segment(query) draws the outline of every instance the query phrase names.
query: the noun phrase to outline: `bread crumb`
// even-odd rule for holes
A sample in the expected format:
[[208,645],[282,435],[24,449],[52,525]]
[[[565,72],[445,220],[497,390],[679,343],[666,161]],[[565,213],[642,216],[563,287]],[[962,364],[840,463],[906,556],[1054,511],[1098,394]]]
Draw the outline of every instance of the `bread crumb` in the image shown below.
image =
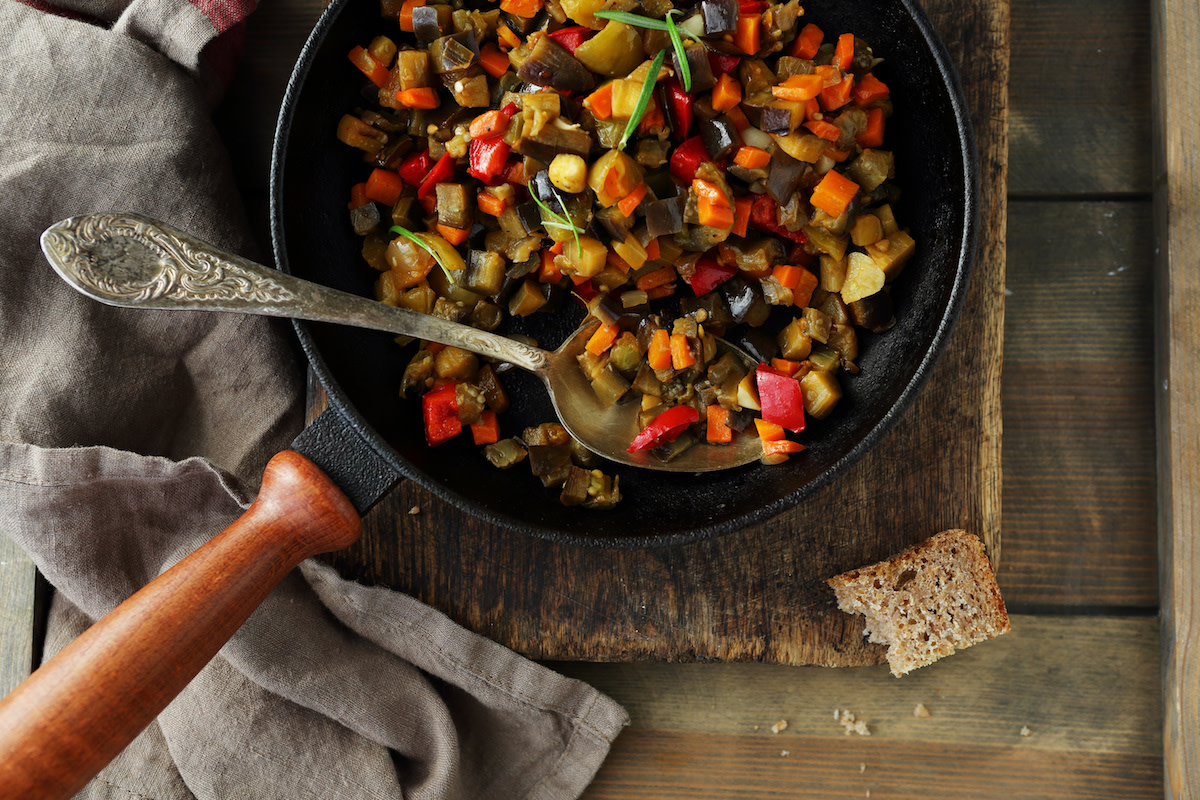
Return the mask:
[[974,644],[1010,631],[1009,617],[981,540],[963,530],[945,530],[889,559],[829,578],[826,582],[835,592],[838,607],[845,612],[865,616],[864,634],[873,642],[887,645],[887,660],[893,675],[900,676]]
[[790,751],[785,749],[780,751],[780,756],[782,757],[786,757],[790,755]]
[[1020,735],[1023,737],[1027,737],[1031,735],[1031,729],[1027,726],[1023,726],[1020,730]]
[[789,726],[787,720],[781,719],[775,723],[771,727],[771,733],[777,734],[784,730]]
[[868,766],[864,763],[860,763],[860,774],[865,772]]
[[913,710],[913,716],[917,718],[926,719],[932,717],[926,706],[922,703],[917,703]]
[[409,509],[407,513],[412,516],[419,515],[421,512],[420,506],[414,505]]
[[846,735],[853,733],[864,736],[872,735],[866,721],[858,719],[852,711],[843,709],[837,716],[838,720],[842,725],[845,730]]

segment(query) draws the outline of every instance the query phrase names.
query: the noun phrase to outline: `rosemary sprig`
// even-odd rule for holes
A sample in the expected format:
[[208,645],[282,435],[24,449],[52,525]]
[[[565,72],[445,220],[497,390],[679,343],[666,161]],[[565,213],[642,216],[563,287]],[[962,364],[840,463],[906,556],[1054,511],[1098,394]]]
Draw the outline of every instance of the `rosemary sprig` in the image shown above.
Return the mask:
[[619,143],[617,149],[623,150],[628,140],[637,128],[647,109],[657,82],[658,75],[665,58],[666,50],[662,48],[654,57],[635,106],[634,111],[627,123],[625,130]]
[[672,42],[680,72],[680,81],[685,92],[691,92],[690,67],[687,58],[687,54],[678,27],[674,24],[673,14],[679,13],[677,9],[671,9],[665,16],[667,31]]
[[552,189],[554,196],[565,213],[561,214],[554,211],[540,199],[533,190],[528,193],[543,212],[551,218],[551,222],[543,222],[545,226],[569,230],[573,233],[578,253],[582,254],[582,248],[579,236],[581,230],[565,215],[566,205],[556,189]]
[[[599,10],[592,13],[595,17],[619,22],[652,30],[669,32],[668,23],[662,20],[622,11],[612,10]],[[702,41],[697,35],[685,29],[681,33],[696,41]]]
[[404,236],[426,251],[433,259],[445,275],[450,284],[456,283],[454,276],[451,270],[446,266],[433,248],[425,241],[407,229],[399,225],[395,225],[390,228],[390,232]]

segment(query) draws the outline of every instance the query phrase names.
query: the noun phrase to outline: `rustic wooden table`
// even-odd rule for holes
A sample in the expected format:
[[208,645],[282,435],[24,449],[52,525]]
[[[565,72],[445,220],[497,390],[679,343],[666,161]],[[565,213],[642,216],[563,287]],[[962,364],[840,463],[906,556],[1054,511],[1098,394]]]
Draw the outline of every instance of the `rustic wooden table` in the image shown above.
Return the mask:
[[[1197,130],[1199,12],[1178,0],[1016,0],[998,6],[1010,45],[1007,105],[1006,196],[994,205],[1006,225],[1003,338],[1000,585],[1013,615],[1013,633],[896,681],[880,666],[834,669],[759,663],[554,662],[555,667],[602,688],[626,706],[633,719],[585,796],[592,799],[675,797],[1115,798],[1200,797],[1197,588],[1193,572],[1200,543],[1196,427],[1198,323],[1196,253],[1200,251],[1200,176],[1186,132]],[[230,141],[254,220],[265,230],[270,135],[289,68],[320,11],[319,0],[274,0],[253,15],[243,67],[220,114],[226,129],[246,132]],[[33,663],[39,610],[35,574],[27,560],[0,536],[0,695],[17,683]],[[868,724],[871,736],[848,735],[834,712],[847,709]],[[975,42],[949,41],[959,58],[987,58]]]

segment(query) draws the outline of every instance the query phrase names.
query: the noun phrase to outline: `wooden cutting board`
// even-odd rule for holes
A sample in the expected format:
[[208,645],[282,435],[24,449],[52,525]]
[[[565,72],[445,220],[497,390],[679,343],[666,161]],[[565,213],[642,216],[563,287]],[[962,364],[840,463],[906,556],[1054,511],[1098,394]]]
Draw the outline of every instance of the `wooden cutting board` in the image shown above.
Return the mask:
[[[463,625],[533,658],[572,660],[720,660],[847,666],[881,663],[884,649],[863,640],[860,619],[838,612],[824,581],[830,575],[880,559],[947,527],[965,528],[982,537],[995,564],[1000,556],[1000,416],[1006,212],[1008,5],[1004,0],[929,0],[925,6],[957,66],[977,135],[981,197],[978,254],[965,306],[947,347],[922,394],[887,437],[867,457],[806,504],[809,510],[788,512],[768,522],[711,540],[651,551],[606,550],[554,544],[482,523],[406,481],[367,515],[360,543],[328,558],[345,576],[403,591],[439,609]],[[309,409],[318,411],[324,400],[315,392]]]

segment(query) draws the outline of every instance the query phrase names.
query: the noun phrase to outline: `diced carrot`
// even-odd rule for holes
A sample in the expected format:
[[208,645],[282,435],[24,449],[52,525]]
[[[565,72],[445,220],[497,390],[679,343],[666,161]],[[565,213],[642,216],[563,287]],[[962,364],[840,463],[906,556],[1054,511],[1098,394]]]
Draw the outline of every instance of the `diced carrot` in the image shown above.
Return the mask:
[[814,188],[809,201],[812,205],[824,211],[832,217],[839,217],[845,210],[857,194],[860,188],[858,184],[845,177],[835,170],[831,169]]
[[728,205],[728,199],[725,194],[715,183],[699,178],[695,178],[692,182],[692,188],[698,198],[704,198],[715,204],[721,204]]
[[521,45],[521,41],[517,34],[512,31],[506,24],[500,24],[497,28],[497,38],[502,48],[515,49]]
[[508,128],[510,118],[498,109],[492,109],[477,116],[470,124],[468,129],[472,139],[484,139],[496,136],[503,135]]
[[650,240],[644,247],[648,260],[658,260],[661,256],[660,245],[657,237]]
[[540,264],[537,277],[539,282],[547,284],[556,284],[562,279],[563,274],[555,260],[556,255],[551,248],[543,248],[540,252]]
[[389,77],[389,71],[385,65],[380,63],[367,49],[361,46],[354,46],[349,53],[349,58],[354,65],[375,84],[381,88],[387,85]]
[[670,283],[661,286],[655,287],[646,291],[647,300],[654,300],[669,297],[675,292],[675,283]]
[[350,200],[347,207],[351,210],[364,206],[371,201],[366,192],[366,182],[356,184],[351,187]]
[[491,216],[498,216],[505,211],[508,206],[507,201],[488,192],[484,191],[477,194],[477,205],[480,211]]
[[418,201],[427,215],[431,215],[435,213],[437,200],[435,193],[431,192],[422,197],[418,197]]
[[687,335],[683,333],[671,333],[670,338],[671,367],[676,370],[684,369],[695,364],[697,360],[688,341]]
[[507,12],[526,19],[530,19],[536,16],[543,6],[543,0],[502,0],[500,4],[500,9]]
[[699,196],[697,200],[697,208],[699,225],[726,230],[730,230],[734,225],[735,219],[734,210],[726,203],[714,203],[708,196]]
[[733,430],[728,424],[729,410],[718,404],[709,404],[706,409],[706,440],[711,443],[728,443],[732,441]]
[[615,341],[620,331],[619,326],[613,322],[609,324],[601,324],[588,340],[585,346],[586,351],[595,356],[600,356],[610,348]]
[[807,307],[811,302],[812,296],[818,284],[818,276],[807,269],[800,268],[800,275],[796,286],[792,288],[793,294],[793,305],[801,307]]
[[474,444],[479,445],[491,444],[499,441],[499,422],[496,412],[490,409],[486,409],[482,413],[480,419],[469,426]]
[[820,103],[825,111],[833,111],[846,105],[850,102],[854,78],[850,75],[846,75],[842,80],[831,86],[825,86],[820,95]]
[[668,265],[653,270],[638,277],[635,282],[636,288],[644,291],[648,291],[668,284],[674,282],[678,276],[674,266]]
[[434,226],[440,235],[453,245],[458,245],[463,243],[469,236],[469,230],[460,229],[439,223]]
[[738,19],[737,26],[733,36],[733,44],[747,55],[753,55],[757,53],[760,47],[761,37],[761,16],[757,14],[741,14]]
[[773,368],[782,373],[788,376],[794,376],[800,367],[800,362],[793,360],[776,357],[771,359],[770,363]]
[[837,126],[824,120],[811,119],[804,122],[804,127],[808,128],[811,132],[824,139],[835,142],[841,137],[841,129]]
[[803,102],[804,110],[804,119],[815,119],[821,117],[821,108],[818,99],[815,97]]
[[804,451],[806,446],[792,440],[786,439],[770,440],[764,439],[762,443],[763,449],[763,462],[772,465],[786,462],[790,455]]
[[426,0],[404,0],[399,11],[398,16],[399,25],[401,30],[412,33],[414,29],[412,20],[413,8],[420,7],[426,5]]
[[736,105],[726,111],[726,115],[729,119],[739,131],[744,131],[751,127],[751,123],[740,105]]
[[857,136],[856,141],[864,147],[878,147],[882,146],[884,138],[885,120],[883,108],[874,107],[867,110],[867,124],[865,129]]
[[713,109],[719,112],[724,112],[738,106],[742,99],[742,88],[740,83],[731,73],[722,73],[715,86],[712,90],[711,101]]
[[734,158],[735,163],[747,169],[758,169],[766,167],[769,163],[771,158],[770,153],[761,148],[750,146],[740,146],[737,151]]
[[752,215],[752,210],[754,201],[753,197],[745,196],[740,197],[736,197],[734,201],[734,223],[731,232],[737,236],[744,237],[747,235],[749,222]]
[[522,186],[527,185],[527,178],[525,174],[523,158],[510,161],[503,175],[503,181],[509,183],[517,184]]
[[829,144],[823,152],[823,155],[829,158],[834,162],[841,163],[847,160],[851,154],[851,151],[838,149]]
[[784,440],[786,436],[785,432],[782,426],[777,423],[769,422],[757,417],[753,420],[759,436],[763,442]]
[[853,63],[854,47],[854,35],[851,33],[844,33],[839,36],[835,48],[833,58],[833,64],[844,72],[849,71]]
[[794,41],[789,51],[789,55],[803,59],[811,59],[815,57],[824,39],[824,32],[814,24],[810,23],[805,25]]
[[671,367],[670,333],[664,328],[656,328],[652,333],[647,352],[647,362],[649,367],[656,370],[667,369]]
[[622,214],[630,218],[646,195],[648,189],[647,184],[642,183],[631,192],[618,201],[617,205]]
[[663,128],[666,124],[665,116],[662,108],[652,100],[651,101],[638,125],[638,132],[643,135],[648,132],[657,128]]
[[791,265],[781,264],[775,266],[772,271],[773,277],[785,288],[790,290],[795,288],[798,284],[800,280],[800,272],[806,272],[803,268]]
[[628,262],[614,251],[610,249],[606,257],[606,266],[623,274],[628,274],[632,268]]
[[435,89],[428,87],[420,87],[397,91],[396,99],[399,104],[406,107],[426,110],[435,109],[440,106],[440,100]]
[[498,78],[509,70],[510,62],[508,56],[500,51],[495,44],[489,42],[480,47],[479,62],[484,71],[494,78]]
[[565,241],[558,241],[553,244],[549,249],[550,252],[555,255],[560,255],[564,252],[565,248]]
[[824,80],[819,74],[813,73],[792,75],[778,85],[771,87],[771,91],[774,97],[787,101],[804,102],[817,97],[824,88]]
[[860,78],[851,91],[851,95],[856,105],[865,106],[889,96],[890,89],[869,71]]
[[376,167],[369,176],[365,185],[365,195],[370,200],[382,203],[388,206],[395,206],[404,187],[404,181],[396,171]]
[[583,99],[583,104],[597,120],[609,120],[612,115],[612,99],[613,83],[610,81],[600,86]]

